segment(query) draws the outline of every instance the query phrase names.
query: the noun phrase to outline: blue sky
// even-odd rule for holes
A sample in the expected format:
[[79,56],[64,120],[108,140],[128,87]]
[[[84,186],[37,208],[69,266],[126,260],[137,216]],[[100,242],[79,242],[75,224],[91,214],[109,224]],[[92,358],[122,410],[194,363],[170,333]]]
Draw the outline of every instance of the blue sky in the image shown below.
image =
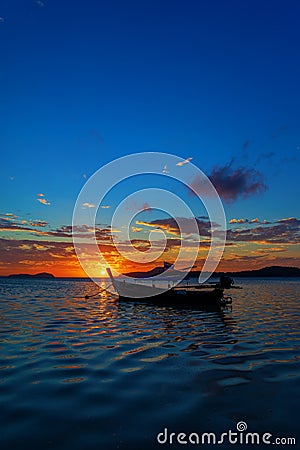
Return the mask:
[[[100,167],[118,157],[135,152],[152,151],[173,153],[184,158],[189,157],[209,176],[215,167],[226,167],[234,171],[242,167],[259,172],[264,189],[245,196],[241,190],[233,200],[224,203],[228,219],[239,218],[276,220],[299,216],[299,199],[300,106],[300,33],[299,20],[300,6],[297,1],[210,1],[103,1],[89,0],[72,2],[64,0],[2,0],[0,7],[0,34],[1,56],[0,87],[0,139],[1,161],[0,181],[2,214],[11,213],[47,221],[54,227],[70,224],[75,200],[86,179]],[[42,193],[51,205],[37,203],[37,193]]]

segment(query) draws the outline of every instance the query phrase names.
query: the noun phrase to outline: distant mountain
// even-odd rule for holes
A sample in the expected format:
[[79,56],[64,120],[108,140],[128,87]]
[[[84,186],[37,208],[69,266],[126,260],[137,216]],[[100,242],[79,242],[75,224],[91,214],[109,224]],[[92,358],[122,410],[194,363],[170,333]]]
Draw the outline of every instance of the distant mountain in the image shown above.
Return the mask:
[[[255,270],[250,270],[235,272],[215,272],[213,276],[218,277],[222,275],[226,275],[238,278],[241,277],[300,277],[300,269],[296,267],[275,266],[271,266]],[[137,278],[146,278],[151,277],[162,274],[166,269],[163,267],[158,267],[146,272],[131,272],[124,275]],[[185,279],[196,277],[199,277],[201,271],[190,271],[185,277]]]
[[41,273],[38,273],[33,275],[29,274],[12,274],[8,276],[11,278],[35,278],[52,279],[56,277],[52,274],[44,272]]
[[[241,277],[296,277],[300,277],[300,269],[296,267],[274,266],[270,266],[259,269],[234,272],[218,272],[214,273],[214,276],[226,275],[238,278]],[[196,271],[198,272],[190,272],[186,278],[197,277],[202,272]]]
[[300,277],[300,269],[296,267],[273,266],[268,266],[270,267],[265,267],[260,269],[254,270],[243,271],[235,272],[229,272],[225,274],[230,275],[236,277]]

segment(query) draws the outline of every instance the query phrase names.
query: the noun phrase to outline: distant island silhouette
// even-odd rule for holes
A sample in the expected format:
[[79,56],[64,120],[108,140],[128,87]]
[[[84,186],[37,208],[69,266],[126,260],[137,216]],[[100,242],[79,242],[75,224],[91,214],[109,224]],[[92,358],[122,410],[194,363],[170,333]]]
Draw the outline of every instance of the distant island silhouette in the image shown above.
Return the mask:
[[[261,277],[265,278],[270,277],[300,277],[300,269],[296,267],[276,266],[269,266],[263,268],[251,270],[247,270],[234,272],[228,271],[230,272],[218,272],[214,273],[214,276],[226,275],[238,278],[239,277]],[[187,276],[192,276],[201,273],[199,272],[191,272]]]
[[11,278],[36,278],[51,279],[56,277],[52,274],[44,272],[40,273],[34,274],[12,274],[8,276]]
[[[300,269],[296,267],[276,266],[271,266],[253,270],[247,270],[235,272],[230,271],[226,272],[215,272],[212,276],[217,276],[226,275],[236,277],[296,277],[300,277]],[[146,278],[158,275],[163,273],[166,269],[163,267],[157,267],[145,272],[131,272],[124,275],[136,278]],[[185,277],[185,279],[196,277],[200,275],[201,271],[190,271]]]

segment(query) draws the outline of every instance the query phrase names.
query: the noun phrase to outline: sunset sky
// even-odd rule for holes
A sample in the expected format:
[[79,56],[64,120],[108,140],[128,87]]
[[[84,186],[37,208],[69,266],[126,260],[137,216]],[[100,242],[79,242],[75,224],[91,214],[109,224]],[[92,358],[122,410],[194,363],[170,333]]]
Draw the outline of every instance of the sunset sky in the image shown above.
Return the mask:
[[[174,260],[181,243],[176,220],[155,209],[142,195],[137,202],[126,201],[126,196],[151,184],[169,189],[190,205],[198,223],[203,245],[199,253],[198,267],[202,266],[209,243],[210,229],[205,212],[188,190],[168,178],[169,174],[181,173],[194,163],[211,179],[223,202],[228,226],[226,248],[218,270],[241,270],[271,265],[300,266],[300,205],[299,201],[300,123],[300,4],[296,1],[165,1],[40,0],[2,0],[0,7],[0,35],[1,57],[0,84],[0,149],[1,153],[0,186],[0,274],[50,272],[57,276],[85,276],[75,254],[72,241],[72,213],[78,194],[91,175],[104,165],[117,158],[137,152],[162,152],[178,155],[185,164],[170,166],[162,163],[161,175],[137,178],[112,190],[97,212],[97,240],[108,262],[125,272],[139,268],[136,263],[129,264],[119,257],[112,243],[112,235],[126,246],[122,221],[114,229],[110,226],[112,215],[119,202],[124,200],[125,209],[136,215],[131,225],[130,236],[136,248],[147,249],[150,231],[166,231],[167,247],[161,260]],[[97,205],[88,201],[81,204],[83,210],[93,213]],[[91,257],[97,275],[101,276],[105,267]],[[77,230],[88,242],[87,229]],[[198,238],[191,236],[188,245],[193,246]]]

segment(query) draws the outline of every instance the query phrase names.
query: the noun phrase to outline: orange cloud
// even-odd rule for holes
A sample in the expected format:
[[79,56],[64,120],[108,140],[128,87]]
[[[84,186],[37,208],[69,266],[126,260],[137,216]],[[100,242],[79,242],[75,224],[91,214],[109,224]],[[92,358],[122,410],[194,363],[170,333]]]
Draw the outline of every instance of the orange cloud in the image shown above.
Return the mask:
[[50,205],[51,203],[44,198],[38,198],[37,201],[45,205]]
[[143,228],[141,227],[136,227],[132,226],[131,228],[132,232],[139,232],[143,230]]
[[186,158],[186,159],[182,161],[177,163],[176,166],[182,166],[188,163],[194,158],[191,157],[190,157]]
[[232,219],[228,222],[231,224],[240,223],[245,223],[245,220],[243,219],[234,219],[236,218]]
[[[48,223],[44,221],[43,221],[35,220],[37,221],[33,221],[29,222],[30,225],[34,227],[44,227],[49,224]],[[27,221],[23,221],[22,219],[21,223],[23,224],[27,223]]]
[[272,222],[268,222],[265,218],[265,220],[261,222],[258,218],[254,218],[250,220],[248,219],[236,219],[234,218],[229,221],[230,224],[243,223],[249,223],[249,224],[253,223],[257,223],[267,225],[265,224],[269,224]]

